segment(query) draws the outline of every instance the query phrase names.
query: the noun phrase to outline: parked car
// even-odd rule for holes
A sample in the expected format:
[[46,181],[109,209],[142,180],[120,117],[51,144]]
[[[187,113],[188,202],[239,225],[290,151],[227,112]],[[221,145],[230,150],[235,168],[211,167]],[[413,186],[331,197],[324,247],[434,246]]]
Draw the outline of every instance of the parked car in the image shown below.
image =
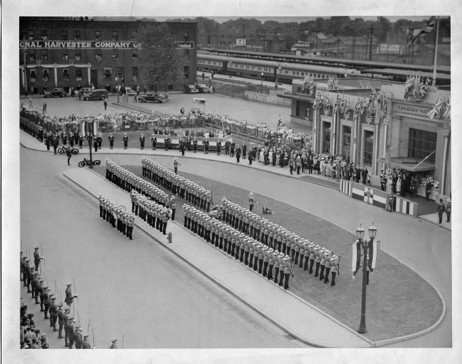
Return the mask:
[[92,89],[89,87],[85,87],[81,88],[79,92],[80,92],[80,94],[84,97],[88,95],[92,92]]
[[50,91],[46,91],[44,92],[44,96],[45,98],[58,97],[63,97],[67,96],[67,92],[62,88],[54,88]]
[[86,101],[91,100],[103,100],[108,98],[108,91],[105,89],[96,89],[88,93],[83,95],[83,99]]
[[153,102],[160,103],[167,102],[169,101],[168,96],[168,95],[159,94],[154,92],[150,92],[145,95],[141,95],[137,97],[138,102]]
[[196,84],[195,87],[199,92],[200,93],[210,93],[211,91],[209,87],[208,87],[204,84]]
[[137,92],[131,88],[129,87],[125,87],[126,95],[131,96],[133,96],[137,94]]
[[188,94],[192,94],[199,93],[199,90],[196,89],[194,85],[185,85],[184,88],[184,92]]

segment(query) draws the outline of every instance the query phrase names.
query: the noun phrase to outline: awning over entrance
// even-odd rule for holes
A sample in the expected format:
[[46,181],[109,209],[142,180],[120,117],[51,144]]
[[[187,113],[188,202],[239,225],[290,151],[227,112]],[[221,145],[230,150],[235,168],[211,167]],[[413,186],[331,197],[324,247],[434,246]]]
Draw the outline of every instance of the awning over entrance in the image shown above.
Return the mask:
[[[390,158],[389,168],[398,168],[413,172],[434,171],[435,167],[434,163],[424,162],[420,163],[420,161],[412,158]],[[379,161],[381,163],[387,163],[387,160],[384,158],[380,158]]]

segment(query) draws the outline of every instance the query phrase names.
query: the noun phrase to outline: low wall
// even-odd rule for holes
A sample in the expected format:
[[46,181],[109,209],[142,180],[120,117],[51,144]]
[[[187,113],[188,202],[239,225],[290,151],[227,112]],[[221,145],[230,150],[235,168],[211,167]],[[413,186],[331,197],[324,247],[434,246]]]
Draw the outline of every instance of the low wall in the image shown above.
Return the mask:
[[290,107],[291,105],[291,101],[290,99],[278,97],[277,94],[273,93],[268,94],[247,90],[245,92],[245,99],[247,100],[265,103],[284,106]]
[[[379,188],[372,187],[346,180],[339,180],[339,191],[353,198],[385,209],[387,202],[387,194]],[[395,199],[393,207],[393,211],[403,214],[418,217],[418,203],[409,200],[395,195]]]

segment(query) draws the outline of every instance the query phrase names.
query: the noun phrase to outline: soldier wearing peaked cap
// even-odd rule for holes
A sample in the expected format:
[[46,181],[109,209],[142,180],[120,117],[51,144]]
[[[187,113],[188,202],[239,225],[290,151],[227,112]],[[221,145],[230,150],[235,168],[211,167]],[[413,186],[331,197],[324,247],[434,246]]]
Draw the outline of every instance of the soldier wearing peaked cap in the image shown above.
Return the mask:
[[263,256],[263,272],[262,272],[264,277],[267,277],[267,273],[269,261],[268,248],[267,246],[265,246],[261,247],[261,248]]
[[58,307],[56,303],[56,297],[52,297],[51,300],[49,309],[50,315],[50,326],[53,327],[53,331],[57,331],[56,324],[58,316]]
[[89,335],[87,334],[88,335],[84,335],[83,338],[82,349],[92,349],[91,345],[89,341]]
[[111,341],[110,349],[118,349],[117,344],[117,338],[113,338]]
[[76,349],[82,349],[83,341],[82,329],[80,327],[76,327],[76,329],[74,333],[74,340]]
[[[70,315],[70,310],[71,309],[67,308],[64,310],[63,319],[64,331],[65,347],[67,347],[69,343],[68,330],[68,325],[71,318]],[[60,333],[59,335],[61,337],[62,337]]]
[[289,289],[289,279],[290,275],[294,276],[294,274],[291,265],[292,260],[291,259],[289,256],[285,256],[283,262],[284,260],[284,289]]
[[318,277],[319,273],[320,264],[321,260],[321,247],[318,245],[316,245],[314,249],[315,259],[316,268],[315,269],[315,277]]
[[268,266],[267,275],[266,275],[268,280],[272,280],[273,278],[273,274],[274,260],[274,256],[273,252],[274,252],[273,248],[269,248],[266,252],[268,261]]
[[262,274],[263,272],[263,267],[264,257],[263,248],[264,244],[263,243],[259,243],[257,246],[258,254],[258,270],[259,274]]
[[320,254],[321,261],[320,262],[320,275],[319,277],[321,281],[324,280],[324,276],[326,261],[326,255],[328,252],[328,250],[324,248],[322,248]]
[[48,313],[50,302],[49,288],[48,287],[44,287],[43,292],[43,296],[44,314],[44,319],[48,319]]
[[280,258],[279,260],[280,252],[277,250],[276,249],[273,253],[274,261],[274,271],[275,269],[274,276],[274,283],[278,284],[279,272],[280,263],[279,265]]
[[68,346],[69,349],[72,349],[75,340],[74,337],[75,332],[76,328],[75,322],[74,318],[70,318],[68,322],[67,328]]
[[65,291],[65,302],[68,306],[70,308],[72,304],[74,299],[78,297],[77,293],[76,295],[74,295],[72,294],[71,283],[67,283]]
[[64,314],[65,316],[63,309],[63,303],[59,303],[58,306],[58,313],[57,311],[58,319],[58,338],[63,338],[62,333],[62,332],[64,325]]
[[284,282],[284,272],[285,274],[284,267],[285,267],[284,262],[284,258],[287,256],[283,253],[280,253],[279,256],[279,286],[283,286]]
[[44,258],[40,256],[39,252],[39,248],[37,247],[35,247],[34,254],[34,260],[35,268],[38,272],[41,260],[44,260]]

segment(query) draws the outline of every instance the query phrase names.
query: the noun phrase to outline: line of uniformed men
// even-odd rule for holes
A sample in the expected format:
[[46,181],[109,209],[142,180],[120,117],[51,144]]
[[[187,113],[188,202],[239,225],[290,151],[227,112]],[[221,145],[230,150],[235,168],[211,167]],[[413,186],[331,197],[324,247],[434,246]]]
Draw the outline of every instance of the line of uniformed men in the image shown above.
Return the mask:
[[284,287],[284,289],[289,289],[289,280],[291,273],[293,276],[292,263],[292,259],[287,255],[277,250],[273,249],[218,220],[209,216],[204,212],[184,203],[184,226],[216,247],[224,251],[270,280]]
[[118,206],[108,199],[104,197],[100,194],[98,197],[99,201],[100,217],[109,222],[112,226],[132,240],[134,223],[135,218],[134,214],[127,212],[122,206]]
[[295,264],[312,274],[315,265],[315,276],[327,283],[329,282],[329,274],[332,274],[331,281],[331,286],[335,285],[335,278],[338,272],[339,264],[339,258],[329,250],[294,233],[264,218],[242,206],[223,197],[218,216],[223,221],[240,231],[271,248],[276,249],[293,258]]
[[[69,282],[65,291],[65,301],[68,307],[63,310],[64,304],[61,302],[57,303],[57,298],[45,282],[44,279],[30,263],[30,259],[22,255],[21,251],[20,263],[21,271],[21,281],[35,300],[35,304],[40,304],[40,311],[44,313],[44,319],[50,320],[50,326],[54,331],[58,331],[58,338],[65,338],[65,347],[72,348],[74,344],[77,349],[91,349],[88,339],[88,335],[83,335],[80,327],[76,326],[74,318],[70,316],[70,308],[73,301],[77,296],[72,294],[71,285]],[[25,348],[38,348],[34,340],[32,329],[36,325],[29,313],[27,321],[23,314],[27,309],[27,305],[22,305],[21,310],[21,345]],[[48,341],[45,333],[39,337],[42,343],[41,348],[48,348]],[[63,328],[65,334],[63,337]]]
[[131,172],[114,162],[106,158],[106,178],[119,187],[128,192],[134,189],[134,190],[151,198],[157,203],[163,206],[168,204],[170,200],[169,195],[157,187],[140,177]]
[[172,170],[146,157],[142,157],[142,166],[143,176],[154,181],[157,184],[161,186],[184,199],[188,202],[204,210],[209,211],[212,203],[212,192],[196,183],[184,177],[179,175]]
[[151,200],[147,197],[139,193],[134,190],[133,189],[130,193],[132,204],[132,212],[148,223],[152,227],[154,227],[166,235],[166,230],[168,221],[172,216],[172,210],[157,203]]

